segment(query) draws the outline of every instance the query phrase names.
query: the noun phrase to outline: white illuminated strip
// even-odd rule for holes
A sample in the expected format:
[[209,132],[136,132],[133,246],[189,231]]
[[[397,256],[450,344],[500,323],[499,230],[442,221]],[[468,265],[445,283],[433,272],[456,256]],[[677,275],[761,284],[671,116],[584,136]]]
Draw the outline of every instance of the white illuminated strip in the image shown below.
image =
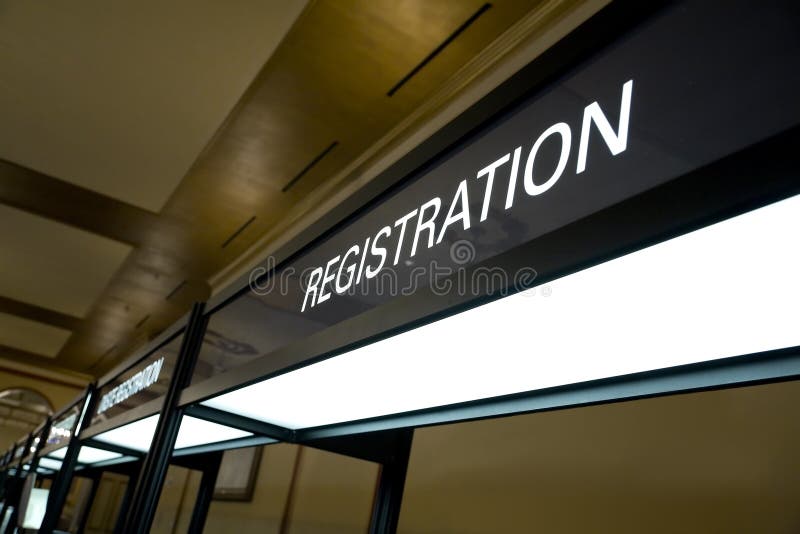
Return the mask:
[[[57,471],[62,467],[62,461],[50,458],[44,457],[39,459],[39,465],[45,468]],[[58,449],[64,451],[65,454],[66,448],[62,449]]]
[[184,416],[182,420],[179,432],[176,440],[175,449],[181,449],[206,444],[252,436],[252,433],[227,426],[188,416]]
[[22,529],[40,529],[44,517],[47,505],[49,494],[49,489],[36,488],[32,488],[28,497],[27,505],[25,509],[25,514],[22,524]]
[[[87,464],[91,464],[105,461],[121,457],[122,455],[118,453],[92,447],[82,446],[80,449],[77,459],[78,463]],[[63,447],[52,452],[48,455],[63,460],[66,454],[67,447]]]
[[[180,449],[246,437],[252,436],[252,433],[223,425],[188,416],[183,416],[176,441],[175,450]],[[93,437],[97,440],[144,452],[149,449],[157,426],[158,416],[154,415],[108,431]]]
[[732,356],[800,345],[796,310],[800,297],[800,248],[796,239],[800,223],[800,197],[794,197],[551,282],[544,288],[535,288],[438,321],[324,361],[205,401],[208,406],[294,429],[305,428],[398,413]]

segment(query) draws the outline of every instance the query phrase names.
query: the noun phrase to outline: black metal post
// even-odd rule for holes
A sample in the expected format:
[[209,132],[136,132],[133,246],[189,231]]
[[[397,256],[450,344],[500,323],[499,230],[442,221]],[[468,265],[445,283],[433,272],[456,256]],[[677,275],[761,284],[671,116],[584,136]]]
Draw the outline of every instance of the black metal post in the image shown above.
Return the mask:
[[39,532],[43,534],[51,534],[56,528],[70,488],[81,445],[78,435],[89,426],[96,403],[96,388],[93,384],[88,387],[81,413],[73,428],[61,467],[55,477],[49,494],[46,512]]
[[120,504],[119,511],[113,532],[116,534],[123,532],[126,519],[126,512],[130,505],[139,477],[140,469],[135,469],[128,475],[129,477],[123,498]]
[[2,466],[0,469],[0,499],[4,499],[5,490],[5,486],[8,475],[8,468],[7,464],[8,458],[8,452],[3,457],[1,464]]
[[34,453],[32,457],[29,472],[36,475],[39,463],[39,459],[41,451],[46,444],[52,422],[52,418],[48,417],[45,422],[39,437],[39,441],[36,445]]
[[27,436],[23,450],[16,467],[16,472],[14,476],[14,486],[10,495],[8,495],[3,507],[2,514],[4,518],[8,507],[13,506],[12,511],[4,533],[5,534],[12,534],[16,528],[19,505],[25,477],[22,467],[24,464],[24,459],[27,455],[33,441],[33,435],[32,433]]
[[123,534],[139,534],[150,530],[183,414],[183,410],[178,408],[178,403],[182,389],[189,384],[198,352],[202,342],[206,320],[203,314],[203,303],[196,303],[193,307],[181,347],[177,364],[164,400],[154,438],[141,470],[131,504],[127,514]]
[[92,485],[85,505],[80,512],[80,517],[77,526],[76,534],[83,534],[85,530],[102,478],[102,472],[95,472],[89,477]]
[[4,471],[3,490],[3,504],[0,508],[0,523],[5,516],[9,501],[12,497],[14,492],[14,488],[16,484],[15,475],[9,475],[8,472],[11,469],[10,460]]
[[380,479],[373,509],[369,534],[395,534],[397,529],[408,464],[413,437],[413,429],[397,431],[394,450],[390,458],[381,464]]
[[188,534],[202,534],[210,505],[212,500],[218,474],[223,455],[222,450],[207,454],[202,472],[202,476],[188,530]]

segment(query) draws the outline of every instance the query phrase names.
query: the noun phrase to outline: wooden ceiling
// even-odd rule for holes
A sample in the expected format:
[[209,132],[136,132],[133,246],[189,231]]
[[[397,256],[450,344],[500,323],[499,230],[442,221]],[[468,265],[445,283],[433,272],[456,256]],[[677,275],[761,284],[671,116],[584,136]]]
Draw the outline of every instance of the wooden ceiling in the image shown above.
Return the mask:
[[[0,112],[12,118],[0,134],[0,231],[5,255],[0,277],[0,330],[0,358],[80,376],[99,376],[184,314],[192,304],[211,295],[210,279],[287,220],[292,209],[342,181],[341,172],[410,115],[492,43],[523,21],[536,17],[556,21],[583,1],[479,0],[318,0],[309,2],[191,2],[134,14],[81,5],[89,22],[71,10],[33,2],[13,4],[0,20],[0,64],[8,67],[0,86]],[[28,330],[10,335],[23,323]]]

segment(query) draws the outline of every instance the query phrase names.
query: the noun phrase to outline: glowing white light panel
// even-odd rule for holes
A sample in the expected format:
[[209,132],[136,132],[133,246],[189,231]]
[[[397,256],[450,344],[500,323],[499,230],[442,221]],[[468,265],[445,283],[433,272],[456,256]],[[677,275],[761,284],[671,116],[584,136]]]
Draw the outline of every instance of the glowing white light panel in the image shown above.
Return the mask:
[[[82,446],[79,451],[77,461],[83,464],[91,464],[121,457],[122,455],[118,453],[92,447],[86,446]],[[49,453],[49,456],[63,460],[66,454],[67,448],[66,446]]]
[[[204,420],[189,416],[183,416],[175,445],[175,450],[201,445],[252,436],[252,433],[238,429]],[[93,437],[98,441],[114,444],[138,451],[146,452],[150,447],[156,428],[158,420],[157,414],[105,432]]]
[[[39,461],[39,465],[45,468],[57,471],[62,467],[62,461],[46,457],[42,457]],[[66,452],[66,448],[58,450]]]
[[22,525],[22,529],[39,529],[43,520],[45,514],[49,493],[49,489],[32,488],[28,500]]
[[800,298],[800,249],[797,238],[800,221],[800,195],[562,278],[552,282],[415,329],[310,366],[225,394],[202,404],[293,429],[312,427],[469,401],[792,346],[800,345],[796,308]]

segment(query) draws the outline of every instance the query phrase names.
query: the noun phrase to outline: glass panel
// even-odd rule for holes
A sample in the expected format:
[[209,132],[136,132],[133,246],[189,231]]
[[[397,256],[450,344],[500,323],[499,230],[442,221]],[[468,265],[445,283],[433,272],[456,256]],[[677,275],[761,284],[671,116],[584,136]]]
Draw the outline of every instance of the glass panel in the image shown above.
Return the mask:
[[105,472],[100,479],[98,488],[91,506],[85,530],[86,534],[112,534],[119,517],[121,505],[127,488],[129,477],[120,474]]

